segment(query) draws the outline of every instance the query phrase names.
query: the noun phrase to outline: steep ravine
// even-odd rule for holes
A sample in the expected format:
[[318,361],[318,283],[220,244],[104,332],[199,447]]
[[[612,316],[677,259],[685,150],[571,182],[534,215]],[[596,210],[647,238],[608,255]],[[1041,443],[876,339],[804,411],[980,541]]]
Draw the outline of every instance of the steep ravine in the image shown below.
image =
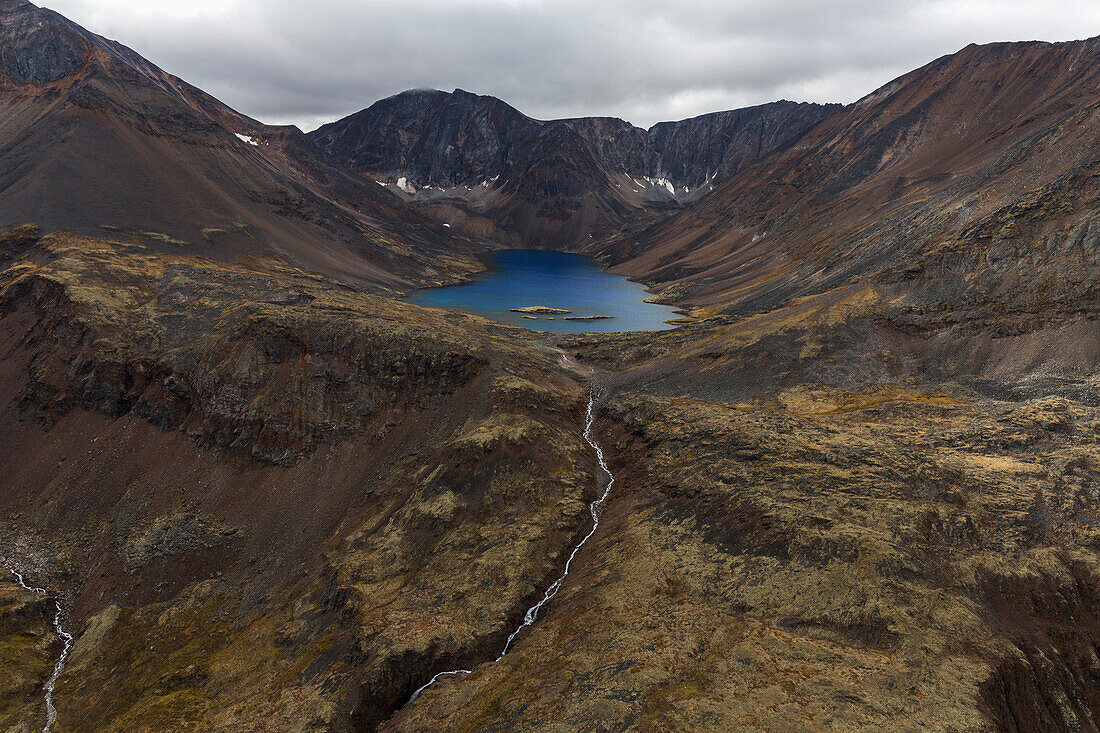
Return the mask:
[[[501,651],[493,661],[500,661],[508,652],[517,636],[526,628],[534,624],[542,607],[557,595],[570,571],[571,565],[580,550],[597,531],[602,510],[608,498],[615,479],[606,462],[603,451],[592,435],[595,418],[596,393],[592,391],[589,396],[586,411],[583,437],[595,453],[600,470],[606,474],[607,480],[600,495],[589,504],[589,512],[593,523],[587,534],[574,546],[567,559],[562,572],[546,590],[542,598],[525,612],[522,622],[509,635]],[[414,691],[405,705],[413,704],[422,692],[444,677],[463,676],[472,673],[472,669],[452,669],[436,673],[429,680]]]
[[[74,642],[74,637],[64,629],[62,623],[63,609],[60,601],[55,598],[54,602],[56,610],[53,619],[53,626],[56,633],[63,643],[62,649],[54,666],[53,671],[43,688],[46,713],[46,722],[43,728],[43,733],[49,733],[58,716],[53,700],[53,692]],[[12,568],[11,571],[20,587],[27,591],[42,595],[50,595],[46,589],[27,584],[22,574]]]

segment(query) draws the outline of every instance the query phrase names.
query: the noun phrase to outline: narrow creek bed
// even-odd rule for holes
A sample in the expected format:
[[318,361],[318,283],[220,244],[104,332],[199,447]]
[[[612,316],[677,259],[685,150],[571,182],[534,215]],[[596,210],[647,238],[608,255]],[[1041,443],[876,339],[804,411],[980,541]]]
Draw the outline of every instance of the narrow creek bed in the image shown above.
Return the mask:
[[[591,529],[573,548],[567,559],[562,573],[545,591],[543,597],[526,611],[523,620],[508,637],[500,653],[493,661],[499,661],[506,655],[517,636],[526,628],[534,624],[541,609],[557,594],[569,573],[573,561],[580,550],[597,531],[600,515],[606,502],[615,479],[606,462],[603,451],[592,435],[595,418],[595,392],[590,392],[586,412],[583,436],[595,453],[600,470],[607,476],[607,481],[599,497],[589,503],[589,510],[592,521]],[[455,669],[437,672],[429,681],[414,691],[406,704],[414,702],[423,691],[443,677],[468,675],[474,670],[466,669]]]
[[[74,639],[72,635],[64,629],[62,623],[63,609],[60,601],[55,598],[54,602],[56,610],[53,619],[53,627],[58,636],[63,642],[63,648],[55,664],[51,675],[44,687],[44,699],[46,710],[46,722],[42,733],[49,733],[57,719],[57,712],[53,700],[53,693],[56,685],[72,647]],[[11,571],[17,582],[24,590],[43,595],[50,595],[46,589],[29,585],[22,574],[12,568]]]

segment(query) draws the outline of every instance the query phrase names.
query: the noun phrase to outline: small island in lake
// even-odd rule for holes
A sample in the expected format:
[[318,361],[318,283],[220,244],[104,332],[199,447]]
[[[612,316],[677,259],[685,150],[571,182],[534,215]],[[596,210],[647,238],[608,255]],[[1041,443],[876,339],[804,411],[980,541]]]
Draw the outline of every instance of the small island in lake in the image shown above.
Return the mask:
[[527,306],[525,307],[518,307],[508,309],[512,312],[527,314],[554,315],[559,315],[568,314],[573,311],[565,309],[542,306]]
[[451,287],[427,288],[410,293],[408,300],[414,304],[465,310],[504,323],[537,331],[570,333],[657,330],[669,328],[668,319],[675,317],[676,309],[670,306],[645,303],[646,292],[643,286],[624,277],[603,271],[595,261],[579,254],[538,250],[496,250],[489,256],[492,267],[465,283]]

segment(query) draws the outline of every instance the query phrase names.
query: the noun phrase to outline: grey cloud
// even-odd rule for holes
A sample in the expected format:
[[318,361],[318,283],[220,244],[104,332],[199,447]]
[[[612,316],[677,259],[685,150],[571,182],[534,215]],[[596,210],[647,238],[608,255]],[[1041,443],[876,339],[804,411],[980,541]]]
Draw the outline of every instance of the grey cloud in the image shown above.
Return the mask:
[[1014,0],[915,0],[906,4],[871,0],[771,0],[683,0],[674,3],[651,0],[367,0],[266,0],[135,4],[126,0],[52,0],[49,5],[95,31],[120,41],[247,114],[269,122],[294,122],[307,129],[361,108],[382,97],[411,87],[461,88],[501,97],[533,117],[613,115],[641,124],[785,98],[851,102],[903,72],[973,42],[1028,39],[1063,40],[1100,34],[1100,5],[1090,0],[1053,0],[1043,3]]

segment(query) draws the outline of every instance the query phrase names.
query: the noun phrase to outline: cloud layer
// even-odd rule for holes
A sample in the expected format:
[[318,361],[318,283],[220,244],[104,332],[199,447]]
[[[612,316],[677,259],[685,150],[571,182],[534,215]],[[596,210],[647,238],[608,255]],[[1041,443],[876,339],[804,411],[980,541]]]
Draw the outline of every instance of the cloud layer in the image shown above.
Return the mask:
[[355,111],[381,98],[408,88],[463,89],[498,96],[536,118],[611,114],[639,125],[780,99],[851,102],[904,72],[971,43],[1004,40],[1067,40],[1100,35],[1100,4],[1092,0],[914,0],[904,3],[861,0],[516,0],[191,0],[185,3],[156,0],[40,0],[45,5],[101,34],[119,41],[241,111],[269,123],[295,123],[307,130]]

